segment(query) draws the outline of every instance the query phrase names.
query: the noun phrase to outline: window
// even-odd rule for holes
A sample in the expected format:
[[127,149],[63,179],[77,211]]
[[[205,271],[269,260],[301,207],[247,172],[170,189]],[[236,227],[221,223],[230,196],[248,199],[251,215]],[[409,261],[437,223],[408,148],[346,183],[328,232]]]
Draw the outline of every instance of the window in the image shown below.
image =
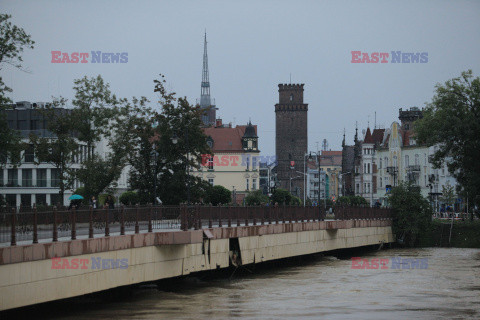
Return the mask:
[[246,168],[247,166],[246,170],[248,171],[250,168],[250,156],[247,156],[246,159]]
[[32,169],[22,169],[22,187],[32,187]]
[[397,167],[397,156],[394,156],[393,159],[393,166],[396,167]]
[[51,187],[57,187],[57,189],[60,185],[60,170],[58,169],[51,169]]
[[290,101],[293,101],[293,94],[291,94],[290,97]]
[[249,178],[246,178],[246,190],[249,190]]
[[214,163],[213,161],[213,157],[212,157],[208,159],[207,163],[208,167],[208,170],[213,170]]
[[379,181],[379,187],[382,187],[383,186],[382,182],[382,178],[380,178]]
[[407,155],[405,155],[405,167],[408,167],[409,165],[409,156]]
[[29,145],[25,150],[24,156],[24,160],[26,163],[30,163],[34,162],[34,152],[33,145]]
[[252,170],[256,170],[257,162],[257,157],[253,156],[252,159]]
[[257,179],[253,178],[255,179],[252,179],[252,190],[256,190],[257,188]]
[[4,185],[4,171],[1,167],[0,169],[0,187],[3,187]]
[[419,155],[417,154],[415,154],[415,165],[420,165],[419,160]]
[[385,167],[388,167],[388,157],[386,157],[384,158],[385,162]]
[[10,187],[18,187],[18,170],[16,169],[8,169],[8,179],[7,186]]
[[371,172],[370,167],[370,163],[367,163],[367,172],[370,173]]
[[208,181],[209,184],[213,186],[214,184],[214,179],[213,178],[209,178]]
[[382,169],[382,162],[383,162],[381,157],[380,156],[379,163],[379,169]]
[[46,187],[47,185],[47,174],[46,170],[48,169],[37,169],[37,181],[36,186],[39,187]]

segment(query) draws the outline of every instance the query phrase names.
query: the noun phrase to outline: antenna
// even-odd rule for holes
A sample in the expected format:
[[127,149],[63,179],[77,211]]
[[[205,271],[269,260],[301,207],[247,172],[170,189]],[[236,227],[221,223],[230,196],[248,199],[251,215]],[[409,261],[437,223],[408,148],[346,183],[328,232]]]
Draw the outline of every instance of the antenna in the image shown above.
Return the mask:
[[374,129],[376,129],[376,110],[375,112],[375,116]]

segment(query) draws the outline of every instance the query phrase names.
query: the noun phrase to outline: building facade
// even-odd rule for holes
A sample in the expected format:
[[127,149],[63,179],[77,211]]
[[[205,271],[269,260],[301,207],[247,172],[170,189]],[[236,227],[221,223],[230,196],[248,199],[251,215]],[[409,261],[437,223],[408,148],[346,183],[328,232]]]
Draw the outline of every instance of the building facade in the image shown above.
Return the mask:
[[217,118],[217,123],[215,127],[207,127],[203,129],[207,137],[207,142],[214,154],[206,156],[200,168],[192,174],[199,177],[213,185],[220,185],[232,191],[233,199],[234,202],[241,204],[248,192],[260,189],[260,151],[258,148],[257,126],[250,123],[240,126],[233,127],[230,125],[224,126],[221,120]]

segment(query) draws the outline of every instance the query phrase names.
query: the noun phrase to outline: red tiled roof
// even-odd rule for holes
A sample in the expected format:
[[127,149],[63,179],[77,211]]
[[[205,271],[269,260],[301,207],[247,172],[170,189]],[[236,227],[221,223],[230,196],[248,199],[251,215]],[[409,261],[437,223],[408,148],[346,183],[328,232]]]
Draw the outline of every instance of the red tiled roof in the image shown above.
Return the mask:
[[321,165],[322,166],[341,166],[342,164],[342,151],[322,151],[322,153],[320,157]]
[[[212,152],[220,152],[224,151],[233,152],[244,152],[242,145],[242,138],[245,132],[247,125],[241,125],[234,128],[226,127],[213,127],[203,128],[205,135],[209,136],[214,140],[213,148]],[[257,133],[257,127],[258,126],[254,125],[255,133]]]
[[374,143],[374,140],[373,142],[371,132],[369,127],[368,127],[366,132],[365,137],[363,142],[366,143]]
[[385,131],[385,129],[374,129],[372,136],[372,139],[373,143],[382,143]]

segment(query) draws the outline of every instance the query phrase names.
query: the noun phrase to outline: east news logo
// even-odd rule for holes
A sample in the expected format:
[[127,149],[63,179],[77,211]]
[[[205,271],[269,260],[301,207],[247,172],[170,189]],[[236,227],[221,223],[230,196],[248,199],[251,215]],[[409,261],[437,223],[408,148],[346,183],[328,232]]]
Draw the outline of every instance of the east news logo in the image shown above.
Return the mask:
[[411,258],[394,257],[390,258],[374,258],[372,259],[356,257],[351,257],[352,264],[351,269],[428,269],[428,259],[426,258],[417,259]]
[[356,51],[351,51],[352,58],[351,63],[389,63],[389,58],[391,57],[390,63],[428,63],[428,52],[419,52],[413,53],[414,52],[391,51],[390,53],[386,52],[374,52],[370,54],[366,52]]
[[115,53],[98,51],[84,52],[74,52],[70,54],[67,52],[55,51],[51,51],[51,56],[52,58],[51,63],[101,63],[128,63],[128,52]]

